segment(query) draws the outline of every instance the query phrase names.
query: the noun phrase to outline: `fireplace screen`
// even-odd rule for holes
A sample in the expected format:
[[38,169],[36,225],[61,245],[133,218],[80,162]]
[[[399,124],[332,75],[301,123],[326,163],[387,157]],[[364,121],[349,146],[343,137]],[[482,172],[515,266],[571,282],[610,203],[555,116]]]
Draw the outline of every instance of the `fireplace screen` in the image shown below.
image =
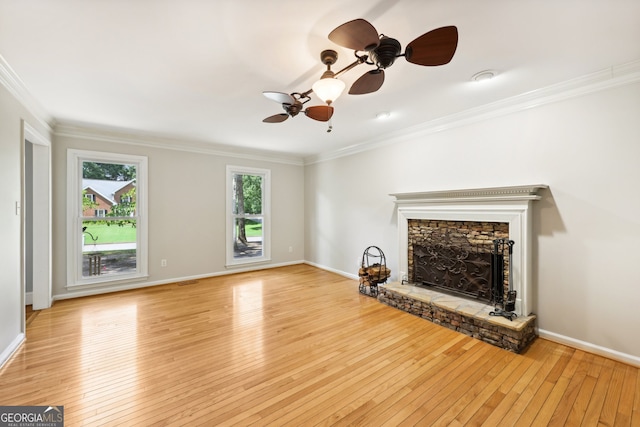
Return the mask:
[[479,249],[473,250],[453,245],[434,244],[432,245],[413,245],[413,263],[414,283],[435,287],[441,290],[460,294],[486,302],[491,302],[491,253],[485,253]]
[[493,289],[491,261],[495,239],[508,239],[509,223],[460,221],[447,221],[428,219],[408,219],[408,280],[415,284],[432,287],[436,290],[455,294],[489,304],[493,302]]

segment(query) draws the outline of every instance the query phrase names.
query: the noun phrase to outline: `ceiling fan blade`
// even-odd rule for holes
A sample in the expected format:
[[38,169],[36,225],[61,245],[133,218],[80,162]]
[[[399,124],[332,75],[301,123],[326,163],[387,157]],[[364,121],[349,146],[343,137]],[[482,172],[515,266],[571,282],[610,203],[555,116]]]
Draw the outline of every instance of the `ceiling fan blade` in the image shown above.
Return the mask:
[[285,113],[280,113],[282,114],[277,114],[266,118],[262,121],[265,123],[279,123],[285,121],[289,116],[289,115]]
[[279,103],[282,104],[287,104],[292,105],[295,101],[295,99],[290,95],[285,93],[279,92],[267,91],[263,91],[263,95],[269,99]]
[[443,65],[449,63],[455,54],[458,42],[458,32],[456,26],[448,26],[435,29],[420,36],[407,45],[405,56],[408,61],[415,64],[426,66],[434,66]]
[[372,93],[378,90],[382,85],[384,81],[385,74],[383,69],[375,69],[377,70],[372,70],[362,75],[359,79],[354,82],[349,91],[349,94],[355,95]]
[[328,38],[335,43],[341,46],[358,51],[371,50],[378,46],[379,42],[379,38],[377,30],[367,21],[363,19],[356,19],[343,24],[336,28],[329,34]]
[[332,116],[334,111],[333,107],[326,105],[321,105],[317,106],[313,106],[306,108],[305,113],[307,116],[315,120],[325,122],[329,120]]

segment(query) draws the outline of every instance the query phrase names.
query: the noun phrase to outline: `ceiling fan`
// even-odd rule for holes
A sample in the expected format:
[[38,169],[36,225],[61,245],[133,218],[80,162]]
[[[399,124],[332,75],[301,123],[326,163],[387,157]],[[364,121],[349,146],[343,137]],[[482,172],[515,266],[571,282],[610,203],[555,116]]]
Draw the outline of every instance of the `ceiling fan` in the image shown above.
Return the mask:
[[[355,19],[339,26],[328,35],[329,39],[337,44],[355,51],[356,60],[337,72],[331,71],[331,67],[337,60],[337,52],[328,49],[321,53],[321,60],[327,67],[320,80],[314,84],[313,88],[301,93],[295,92],[290,94],[268,91],[263,92],[265,97],[281,104],[285,112],[267,117],[262,122],[269,123],[279,123],[302,112],[313,120],[328,122],[331,118],[335,109],[330,105],[340,94],[345,84],[336,77],[363,63],[376,66],[376,69],[367,72],[354,82],[348,94],[365,94],[377,91],[384,82],[384,70],[392,65],[397,57],[404,56],[406,60],[417,65],[430,66],[444,65],[451,61],[457,48],[458,34],[456,26],[448,26],[435,29],[426,33],[409,43],[403,54],[401,44],[395,39],[378,33],[371,23],[363,19]],[[313,91],[327,104],[304,108],[303,105],[310,100],[310,95]],[[333,128],[329,123],[328,133]]]
[[279,92],[267,91],[263,92],[264,96],[271,100],[280,103],[286,113],[275,114],[264,119],[263,122],[268,123],[279,123],[284,121],[290,117],[294,117],[303,111],[306,116],[315,120],[324,122],[329,121],[333,114],[334,108],[329,105],[310,106],[303,110],[303,105],[311,99],[309,95],[313,90],[302,93],[295,92],[290,94]]
[[[376,69],[367,72],[354,82],[350,89],[348,94],[365,94],[377,91],[384,84],[385,70],[392,65],[397,57],[404,56],[406,60],[417,65],[430,66],[437,66],[449,63],[455,54],[458,42],[458,32],[456,26],[448,26],[435,29],[424,34],[410,42],[403,53],[401,45],[396,39],[378,33],[371,23],[363,19],[355,19],[337,27],[327,36],[330,40],[341,46],[354,50],[358,61],[357,61],[335,75],[362,63],[376,66]],[[361,56],[357,52],[365,52]]]

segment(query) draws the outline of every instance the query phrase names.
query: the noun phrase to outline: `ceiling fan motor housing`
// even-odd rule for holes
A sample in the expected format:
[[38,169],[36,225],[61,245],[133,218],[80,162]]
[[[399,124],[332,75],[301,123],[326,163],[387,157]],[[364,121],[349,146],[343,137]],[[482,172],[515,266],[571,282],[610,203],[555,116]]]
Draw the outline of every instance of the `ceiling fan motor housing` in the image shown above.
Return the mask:
[[297,100],[292,104],[283,104],[283,107],[288,114],[292,117],[294,117],[301,111],[303,106],[302,103],[298,100]]
[[401,44],[395,39],[382,35],[378,46],[370,53],[372,61],[380,68],[385,69],[393,64],[396,58],[400,55],[401,49]]

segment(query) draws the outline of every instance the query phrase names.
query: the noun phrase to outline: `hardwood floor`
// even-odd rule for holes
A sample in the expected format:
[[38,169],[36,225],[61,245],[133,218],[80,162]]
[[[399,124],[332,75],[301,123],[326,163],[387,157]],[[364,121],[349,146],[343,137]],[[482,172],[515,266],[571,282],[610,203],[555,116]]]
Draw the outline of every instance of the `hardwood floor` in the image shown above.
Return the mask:
[[25,308],[25,316],[26,326],[28,327],[35,319],[39,313],[39,310],[33,310],[33,309],[32,305],[26,305]]
[[144,425],[293,425],[335,425],[394,426],[398,425],[613,426],[640,426],[640,369],[537,338],[524,354],[516,355],[384,305],[358,293],[357,282],[305,265],[287,267],[58,302],[51,308],[40,312],[27,329],[27,342],[0,372],[0,405],[64,405],[66,425]]

